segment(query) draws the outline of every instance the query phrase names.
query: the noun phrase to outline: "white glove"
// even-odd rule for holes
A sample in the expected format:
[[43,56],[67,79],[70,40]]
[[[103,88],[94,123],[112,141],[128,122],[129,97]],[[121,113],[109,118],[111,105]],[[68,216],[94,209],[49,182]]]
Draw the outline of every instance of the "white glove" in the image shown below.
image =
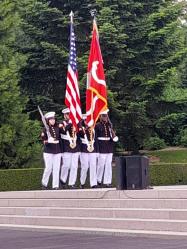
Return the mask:
[[119,139],[118,136],[115,136],[113,139],[114,142],[118,142]]
[[53,142],[54,144],[58,144],[59,142],[59,140],[54,140]]
[[51,138],[48,138],[48,143],[52,143],[55,144],[59,143],[59,140],[55,140],[53,137],[49,137]]

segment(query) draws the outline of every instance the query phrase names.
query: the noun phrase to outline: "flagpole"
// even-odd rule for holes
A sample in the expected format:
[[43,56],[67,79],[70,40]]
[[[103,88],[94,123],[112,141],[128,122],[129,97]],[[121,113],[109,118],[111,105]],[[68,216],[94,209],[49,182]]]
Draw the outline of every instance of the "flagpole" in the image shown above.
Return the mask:
[[94,9],[90,10],[90,12],[91,16],[95,19],[96,18],[97,10],[95,9]]
[[97,10],[96,9],[92,9],[90,12],[90,13],[93,18],[93,26],[96,30],[98,36],[98,31],[96,18]]
[[73,23],[73,20],[74,14],[72,10],[69,15],[70,17],[70,22]]
[[91,42],[89,58],[88,57],[87,78],[87,97],[86,101],[87,105],[86,104],[87,118],[87,122],[89,126],[93,126],[97,121],[102,110],[106,109],[107,103],[107,95],[105,78],[103,65],[103,61],[100,47],[98,35],[97,26],[95,19],[95,15],[96,11],[91,11],[90,14],[94,17],[93,24],[93,29]]
[[[93,18],[93,29],[95,25],[96,28],[97,27],[96,20],[96,13],[97,13],[96,9],[92,9],[91,11],[90,9],[90,13]],[[91,110],[91,118],[93,121],[93,92],[92,90],[91,97],[91,103],[92,103],[91,108],[92,112]],[[95,122],[94,124],[93,128],[95,126]]]

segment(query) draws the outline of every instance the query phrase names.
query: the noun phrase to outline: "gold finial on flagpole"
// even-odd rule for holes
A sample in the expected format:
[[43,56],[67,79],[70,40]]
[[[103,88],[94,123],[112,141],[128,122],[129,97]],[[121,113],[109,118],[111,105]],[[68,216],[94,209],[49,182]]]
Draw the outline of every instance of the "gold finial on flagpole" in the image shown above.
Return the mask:
[[69,13],[71,23],[73,23],[73,19],[74,15],[73,11],[71,11],[70,14]]
[[91,11],[90,9],[90,13],[93,18],[93,29],[95,29],[98,35],[98,31],[96,19],[97,10],[96,9],[92,9]]
[[91,11],[90,9],[90,13],[93,18],[96,19],[97,10],[96,9],[92,9]]

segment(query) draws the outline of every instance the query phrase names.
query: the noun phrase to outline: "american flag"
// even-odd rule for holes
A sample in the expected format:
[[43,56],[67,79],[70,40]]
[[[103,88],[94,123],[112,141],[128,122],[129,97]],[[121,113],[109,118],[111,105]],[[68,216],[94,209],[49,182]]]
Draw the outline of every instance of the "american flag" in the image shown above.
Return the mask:
[[74,126],[77,127],[77,125],[81,119],[82,117],[81,106],[80,101],[80,97],[78,81],[77,61],[76,56],[75,36],[73,24],[73,14],[71,11],[70,15],[71,19],[70,30],[70,44],[69,59],[67,77],[67,81],[65,98],[65,102],[66,106],[70,109],[70,118]]

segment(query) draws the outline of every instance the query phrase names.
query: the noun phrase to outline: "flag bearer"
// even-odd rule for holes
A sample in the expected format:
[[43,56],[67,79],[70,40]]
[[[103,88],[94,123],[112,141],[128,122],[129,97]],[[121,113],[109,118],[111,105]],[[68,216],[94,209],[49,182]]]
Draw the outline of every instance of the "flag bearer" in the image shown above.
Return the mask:
[[97,168],[97,177],[98,185],[100,186],[103,180],[103,182],[106,187],[110,187],[112,182],[112,164],[113,148],[114,142],[118,142],[118,138],[115,134],[112,128],[112,125],[110,121],[108,116],[108,112],[109,110],[108,109],[100,113],[100,122],[97,123],[95,127],[98,141],[99,154]]
[[60,130],[56,122],[55,117],[55,112],[49,112],[44,115],[44,116],[46,120],[45,128],[43,130],[41,134],[41,137],[43,141],[44,147],[44,151],[43,155],[45,164],[45,168],[43,173],[42,182],[42,187],[43,189],[47,189],[49,178],[52,173],[52,188],[54,189],[58,189],[59,187],[59,177],[61,158],[61,148],[59,143],[60,137]]
[[87,176],[88,168],[89,170],[90,186],[93,188],[97,187],[97,176],[96,172],[97,158],[97,149],[98,151],[97,144],[97,140],[95,132],[95,130],[92,125],[92,127],[88,127],[85,120],[86,118],[86,114],[83,114],[83,119],[80,125],[79,132],[80,130],[81,148],[81,152],[80,159],[81,165],[80,184],[81,182],[80,188],[84,188],[85,183]]
[[61,136],[63,145],[63,164],[61,170],[60,180],[63,186],[65,185],[67,181],[68,175],[69,173],[69,179],[68,184],[71,189],[76,188],[75,185],[77,177],[78,165],[79,158],[80,154],[80,143],[76,129],[73,125],[71,121],[69,116],[70,112],[69,108],[68,108],[61,110],[64,115],[64,120],[60,125],[61,130],[62,128],[62,132]]

